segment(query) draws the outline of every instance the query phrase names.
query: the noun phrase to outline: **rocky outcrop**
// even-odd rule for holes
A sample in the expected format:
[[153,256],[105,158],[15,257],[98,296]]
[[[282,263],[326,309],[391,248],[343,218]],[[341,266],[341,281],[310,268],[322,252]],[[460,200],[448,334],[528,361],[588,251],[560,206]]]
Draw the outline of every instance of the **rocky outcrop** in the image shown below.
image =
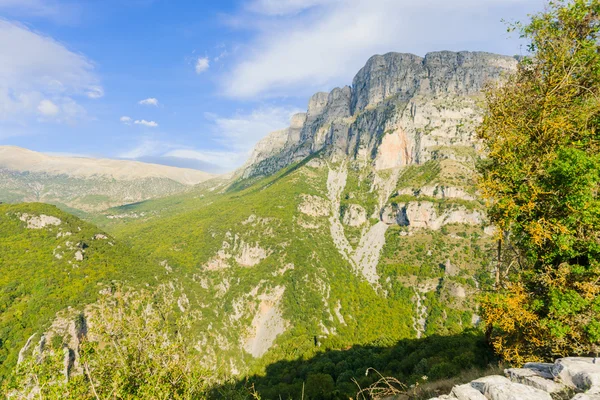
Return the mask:
[[42,214],[40,215],[32,215],[25,213],[19,215],[19,219],[27,224],[27,229],[42,229],[48,226],[58,226],[63,222],[58,218]]
[[343,211],[342,221],[344,225],[355,227],[359,227],[363,225],[367,222],[367,213],[365,209],[361,206],[356,204],[349,204]]
[[298,114],[293,117],[289,128],[271,133],[257,145],[249,161],[241,170],[241,177],[246,178],[270,174],[290,164],[322,150],[342,153],[354,158],[374,162],[374,166],[379,170],[420,163],[440,154],[440,146],[461,144],[473,147],[473,123],[479,120],[477,106],[472,96],[479,93],[487,82],[499,80],[516,69],[517,62],[514,58],[479,52],[437,52],[428,54],[424,58],[411,54],[391,53],[373,56],[356,75],[351,87],[335,88],[329,93],[320,92],[310,97],[307,114]]
[[316,217],[321,217],[328,216],[331,211],[329,202],[323,198],[318,196],[302,194],[301,197],[302,200],[297,209],[302,213],[309,216]]
[[448,224],[457,223],[472,225],[478,225],[482,223],[483,219],[483,215],[480,211],[474,210],[469,210],[462,206],[442,210],[434,203],[426,201],[420,202],[414,202],[390,204],[382,211],[381,220],[389,225],[396,224],[413,228],[424,228],[434,230],[438,230],[443,226]]
[[465,400],[550,400],[554,398],[578,400],[594,400],[600,398],[600,360],[596,358],[570,357],[556,360],[554,364],[536,363],[526,363],[523,368],[512,368],[505,370],[506,377],[497,375],[480,378],[464,385],[455,386],[450,394],[438,397],[430,400],[452,399]]
[[234,259],[238,266],[247,267],[252,267],[257,265],[273,252],[269,249],[264,249],[257,243],[251,244],[245,241],[236,234],[234,235],[227,231],[221,247],[217,252],[203,267],[205,271],[213,271],[231,268],[231,261]]

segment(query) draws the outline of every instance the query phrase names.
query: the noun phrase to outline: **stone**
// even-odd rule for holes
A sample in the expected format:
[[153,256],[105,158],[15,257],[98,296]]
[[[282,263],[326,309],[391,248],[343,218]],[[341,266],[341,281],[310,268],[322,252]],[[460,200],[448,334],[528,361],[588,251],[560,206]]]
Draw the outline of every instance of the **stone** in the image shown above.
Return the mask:
[[463,385],[455,386],[452,390],[451,395],[455,397],[456,399],[461,400],[487,400],[485,396],[478,390],[469,384],[465,384]]
[[529,362],[525,364],[524,364],[523,368],[531,369],[539,371],[544,373],[548,375],[554,376],[552,370],[553,372],[554,364],[552,363],[543,363]]
[[471,386],[476,389],[483,394],[486,384],[509,384],[510,380],[504,376],[496,375],[484,377],[475,380],[470,383]]
[[576,395],[571,399],[574,400],[600,400],[600,394],[593,394],[581,393]]
[[553,375],[547,372],[528,368],[512,368],[505,370],[505,373],[512,381],[520,383],[542,390],[551,394],[564,392],[567,390],[566,386],[553,380]]
[[568,357],[556,360],[552,371],[553,375],[566,385],[591,394],[600,394],[600,361],[594,358],[578,357]]
[[538,389],[518,383],[514,383],[509,381],[509,383],[497,383],[491,382],[485,384],[483,394],[490,400],[552,400],[550,394],[542,390]]
[[24,213],[19,216],[20,221],[26,222],[28,229],[40,229],[44,228],[48,226],[59,226],[62,222],[61,220],[55,217],[42,214],[38,216],[39,215],[32,215]]

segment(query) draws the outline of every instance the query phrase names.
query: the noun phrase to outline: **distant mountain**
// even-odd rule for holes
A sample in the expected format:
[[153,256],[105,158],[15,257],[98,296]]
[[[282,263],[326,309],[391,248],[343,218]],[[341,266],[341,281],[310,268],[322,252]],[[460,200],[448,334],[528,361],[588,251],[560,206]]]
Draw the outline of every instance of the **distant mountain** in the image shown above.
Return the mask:
[[96,211],[119,205],[136,202],[186,191],[192,186],[210,179],[216,176],[201,171],[132,161],[118,160],[52,156],[12,146],[0,146],[0,201],[11,202],[36,201],[56,204],[86,211]]

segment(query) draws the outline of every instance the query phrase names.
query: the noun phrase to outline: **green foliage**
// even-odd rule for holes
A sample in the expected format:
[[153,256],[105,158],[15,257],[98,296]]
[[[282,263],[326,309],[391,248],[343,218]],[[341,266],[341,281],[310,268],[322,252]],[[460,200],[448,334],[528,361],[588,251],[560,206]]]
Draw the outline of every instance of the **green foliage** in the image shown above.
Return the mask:
[[[346,350],[327,350],[321,351],[311,358],[288,361],[280,361],[268,366],[264,375],[256,375],[238,383],[239,387],[254,387],[263,400],[273,400],[293,398],[300,398],[304,386],[305,399],[345,400],[354,396],[360,388],[365,388],[377,381],[381,377],[370,369],[375,368],[382,376],[393,376],[407,385],[423,381],[423,377],[432,381],[453,377],[470,368],[484,368],[495,361],[491,349],[486,346],[485,339],[481,332],[470,330],[453,336],[443,336],[435,335],[422,339],[407,339],[384,346],[371,345],[363,346],[355,346]],[[217,395],[213,389],[214,397],[225,398]]]
[[489,151],[489,157],[483,165],[482,189],[491,202],[490,218],[507,236],[519,255],[512,265],[520,265],[501,285],[499,293],[484,299],[485,316],[496,348],[506,359],[519,362],[531,359],[549,359],[559,355],[590,353],[598,341],[594,328],[599,321],[594,299],[600,294],[600,245],[597,238],[600,225],[600,200],[597,195],[600,179],[600,159],[598,130],[600,126],[600,54],[598,44],[600,37],[600,2],[596,0],[551,1],[547,10],[532,17],[528,25],[514,26],[529,42],[530,55],[521,62],[518,73],[501,88],[491,88],[488,92],[488,109],[479,131]]
[[[194,317],[174,311],[174,304],[176,300],[175,291],[166,286],[160,286],[154,291],[134,291],[117,288],[114,292],[103,295],[87,312],[90,321],[89,328],[77,337],[78,349],[60,348],[45,348],[41,352],[37,349],[22,363],[17,368],[17,372],[6,388],[6,394],[20,398],[35,396],[50,399],[142,398],[147,399],[203,399],[210,379],[195,359],[199,356],[192,346],[190,331]],[[64,357],[73,350],[79,355],[69,370],[65,370]],[[83,314],[77,314],[76,324],[84,319]]]
[[[158,274],[158,265],[153,267],[126,247],[107,235],[107,239],[96,239],[96,234],[104,234],[99,229],[57,209],[53,206],[38,204],[0,205],[0,302],[0,380],[6,378],[11,367],[15,365],[19,350],[33,333],[41,334],[54,317],[57,312],[69,306],[73,307],[91,302],[96,299],[100,283],[107,283],[115,279],[134,282],[153,282],[153,274]],[[25,214],[32,216],[48,215],[58,218],[61,222],[59,226],[49,225],[40,229],[31,229],[19,218]],[[75,254],[80,251],[84,257],[77,261]]]

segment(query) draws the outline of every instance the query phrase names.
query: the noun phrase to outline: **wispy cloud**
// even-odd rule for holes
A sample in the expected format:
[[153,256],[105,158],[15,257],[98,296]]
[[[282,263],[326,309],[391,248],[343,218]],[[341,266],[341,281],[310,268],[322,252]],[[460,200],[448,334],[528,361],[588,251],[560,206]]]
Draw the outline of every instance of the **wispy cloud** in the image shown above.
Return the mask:
[[45,116],[55,116],[59,113],[60,109],[59,108],[56,104],[49,100],[42,100],[39,104],[37,109],[40,113],[41,114]]
[[132,118],[128,116],[122,116],[120,119],[121,122],[127,125],[131,125],[132,121]]
[[0,0],[0,9],[5,15],[18,16],[30,16],[48,19],[62,23],[69,23],[77,20],[81,11],[80,6],[74,2],[62,3],[58,0]]
[[208,114],[206,117],[214,123],[214,131],[217,138],[217,142],[223,147],[240,154],[241,157],[247,157],[255,144],[269,133],[289,126],[291,116],[296,113],[302,111],[294,107],[270,106],[265,106],[246,112],[238,112],[229,116],[219,116]]
[[254,31],[255,37],[239,54],[234,66],[222,79],[222,88],[227,95],[240,98],[252,98],[256,96],[287,96],[291,94],[305,96],[317,90],[350,83],[353,76],[364,64],[370,56],[392,51],[407,52],[423,55],[427,52],[441,50],[475,50],[516,53],[519,45],[506,40],[506,30],[500,18],[525,18],[527,13],[544,6],[545,0],[420,0],[255,0],[249,2],[241,13],[233,16],[237,26]]
[[103,90],[95,73],[93,62],[81,54],[72,51],[50,37],[39,34],[20,24],[0,19],[0,52],[3,56],[0,65],[0,122],[27,120],[36,114],[44,116],[46,120],[61,122],[73,122],[85,114],[83,107],[77,103],[76,97],[97,98],[103,96]]
[[197,161],[196,168],[205,169],[206,172],[216,172],[220,173],[233,171],[240,166],[240,154],[235,152],[222,151],[206,150],[178,149],[176,150],[172,150],[164,154],[163,158],[179,160],[178,166],[189,166],[193,165],[190,160]]
[[197,74],[200,74],[208,70],[210,66],[210,61],[208,57],[201,57],[197,59],[195,66],[195,70]]
[[146,98],[148,99],[140,100],[138,103],[138,104],[143,105],[156,106],[156,108],[159,104],[158,99],[154,98]]
[[207,142],[205,148],[194,148],[169,141],[166,135],[157,135],[141,137],[136,145],[118,155],[118,157],[181,167],[200,169],[210,172],[224,173],[232,171],[244,164],[248,158],[256,142],[271,132],[289,126],[290,117],[299,110],[291,107],[265,106],[246,112],[238,112],[229,116],[221,116],[213,114],[204,114],[212,125],[213,141]]
[[143,138],[140,142],[132,148],[128,150],[122,152],[117,155],[118,158],[133,159],[139,159],[143,157],[159,155],[162,152],[164,152],[165,146],[169,146],[167,144],[159,140],[147,138]]
[[134,124],[153,128],[158,127],[158,123],[157,123],[154,121],[148,121],[144,119],[140,120],[136,120],[135,119]]
[[256,0],[247,4],[247,9],[255,13],[273,16],[280,16],[294,14],[319,6],[330,4],[335,2],[339,2],[342,0]]

